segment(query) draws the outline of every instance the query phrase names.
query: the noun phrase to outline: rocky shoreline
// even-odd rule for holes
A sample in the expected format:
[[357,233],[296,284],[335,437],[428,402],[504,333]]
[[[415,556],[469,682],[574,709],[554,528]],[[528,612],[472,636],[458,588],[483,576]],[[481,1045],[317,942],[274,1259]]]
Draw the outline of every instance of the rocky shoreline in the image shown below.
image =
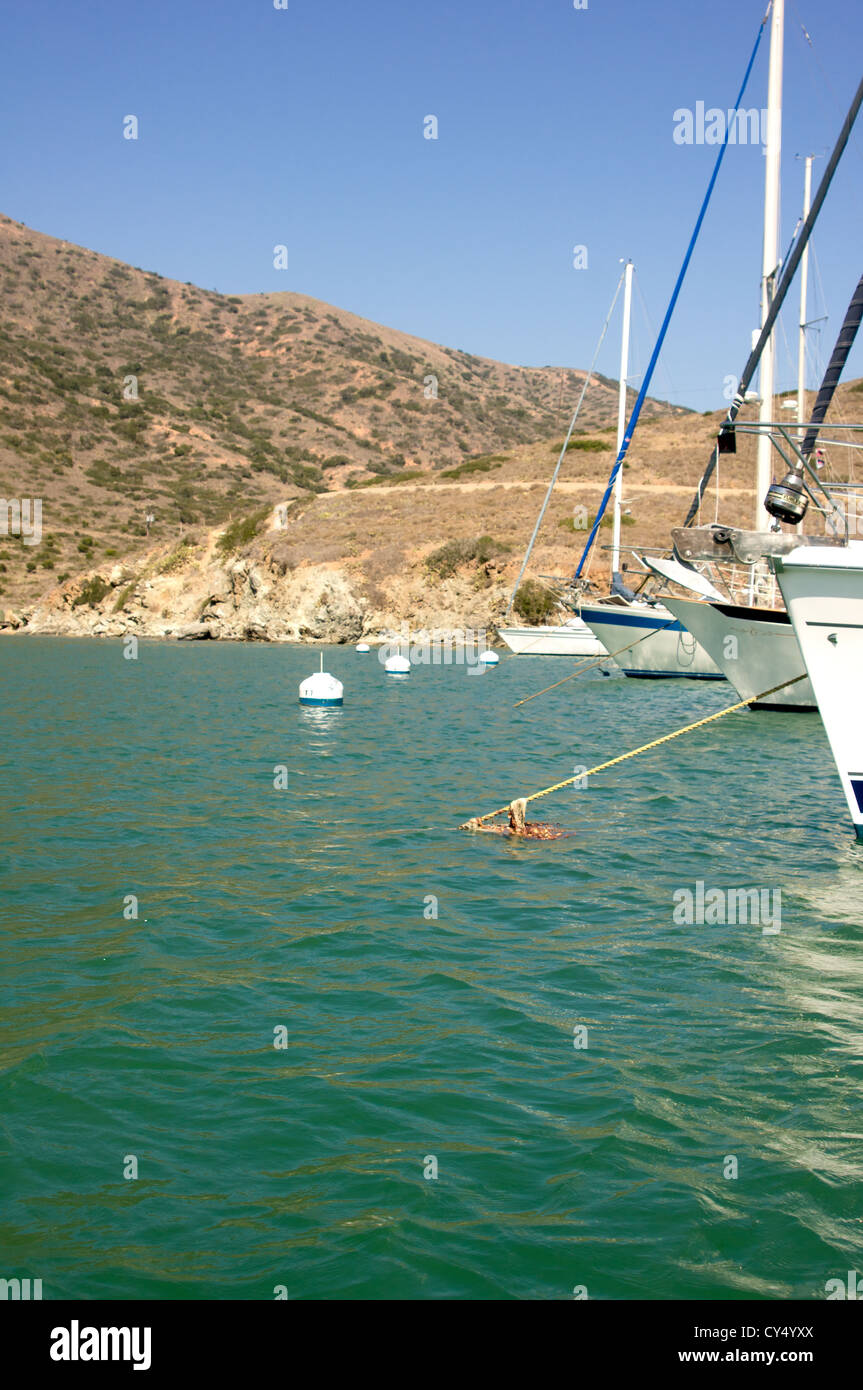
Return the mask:
[[252,641],[333,644],[386,641],[395,632],[414,637],[417,633],[473,631],[494,634],[510,592],[502,573],[486,573],[478,590],[475,575],[455,575],[437,583],[420,567],[408,568],[371,592],[360,563],[303,564],[294,569],[282,569],[277,547],[258,546],[255,553],[236,556],[219,553],[219,532],[213,532],[202,545],[177,545],[170,552],[152,553],[135,569],[121,564],[95,569],[59,584],[33,604],[18,611],[0,612],[0,634],[119,638],[130,634],[147,639]]

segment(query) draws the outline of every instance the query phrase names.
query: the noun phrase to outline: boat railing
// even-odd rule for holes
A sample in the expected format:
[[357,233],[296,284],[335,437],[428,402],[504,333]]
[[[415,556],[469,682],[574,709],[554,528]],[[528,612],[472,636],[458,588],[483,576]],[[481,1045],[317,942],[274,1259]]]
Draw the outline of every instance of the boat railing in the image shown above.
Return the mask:
[[[818,440],[818,447],[814,448],[816,463],[812,463],[812,453],[804,454],[801,447],[807,428],[805,424],[788,425],[782,422],[753,422],[735,425],[736,433],[767,436],[784,464],[786,472],[794,471],[800,476],[809,501],[823,520],[825,534],[847,543],[850,534],[857,534],[858,515],[863,521],[863,485],[851,479],[841,480],[823,476],[825,464],[818,458],[825,445],[853,450],[863,449],[863,441],[856,443],[852,440]],[[842,424],[830,422],[830,432],[843,431],[863,436],[863,424]],[[853,512],[847,505],[853,499]],[[860,496],[861,506],[856,502]]]

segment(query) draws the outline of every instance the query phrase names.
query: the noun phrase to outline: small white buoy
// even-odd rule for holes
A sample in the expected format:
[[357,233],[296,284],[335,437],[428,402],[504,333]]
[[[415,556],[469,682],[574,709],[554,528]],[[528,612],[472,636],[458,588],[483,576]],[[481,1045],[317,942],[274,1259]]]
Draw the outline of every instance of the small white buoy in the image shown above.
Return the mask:
[[367,653],[370,651],[370,647],[368,643],[361,642],[355,648],[356,652],[361,653]]
[[388,675],[399,676],[405,676],[410,673],[411,667],[409,659],[401,654],[396,654],[389,657],[385,663],[385,671]]
[[320,670],[304,680],[299,687],[299,703],[304,706],[342,706],[344,689],[342,683],[330,674],[323,671],[323,653],[320,655]]
[[478,659],[480,663],[489,666],[499,664],[499,658],[498,654],[491,650],[486,650],[480,654]]

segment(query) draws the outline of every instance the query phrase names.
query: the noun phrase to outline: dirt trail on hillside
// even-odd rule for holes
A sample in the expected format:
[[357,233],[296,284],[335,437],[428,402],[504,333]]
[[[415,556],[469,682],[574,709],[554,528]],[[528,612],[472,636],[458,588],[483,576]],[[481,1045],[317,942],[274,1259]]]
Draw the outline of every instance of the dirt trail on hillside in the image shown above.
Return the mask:
[[[353,497],[366,493],[377,497],[399,495],[418,491],[433,492],[452,490],[462,493],[499,490],[511,490],[526,491],[543,488],[547,488],[548,484],[541,481],[513,481],[457,483],[404,484],[393,487],[382,486],[363,490],[352,489],[344,494]],[[626,483],[630,490],[646,493],[690,496],[694,493],[692,485],[641,483],[633,480]],[[576,493],[588,490],[603,492],[608,482],[597,481],[565,482],[556,483],[555,491],[561,493]],[[754,488],[723,487],[723,495],[754,496]],[[330,501],[339,494],[329,493],[326,499]]]

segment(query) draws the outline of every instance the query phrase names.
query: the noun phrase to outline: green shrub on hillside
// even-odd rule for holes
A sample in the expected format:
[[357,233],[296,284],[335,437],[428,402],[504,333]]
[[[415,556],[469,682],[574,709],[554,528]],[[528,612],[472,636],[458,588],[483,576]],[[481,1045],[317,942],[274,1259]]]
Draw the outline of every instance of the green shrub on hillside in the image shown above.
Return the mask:
[[194,553],[195,547],[191,541],[184,539],[169,554],[162,563],[159,569],[160,574],[171,574],[181,569]]
[[[559,528],[574,533],[587,535],[595,522],[595,516],[589,516],[585,525],[576,525],[573,518],[565,518],[558,522]],[[599,529],[611,527],[613,523],[613,514],[611,510],[607,510],[604,514]],[[635,518],[630,515],[622,514],[621,519],[622,526],[632,526],[636,524]]]
[[438,476],[447,479],[455,479],[472,474],[486,472],[499,466],[506,461],[508,456],[498,455],[482,455],[470,459],[455,467],[441,471]]
[[525,623],[532,625],[544,623],[551,616],[556,606],[556,600],[551,593],[535,580],[527,579],[519,586],[514,602],[515,610]]
[[73,606],[94,606],[100,602],[110,590],[110,585],[105,582],[100,575],[96,575],[84,583],[80,591],[73,601]]
[[[358,480],[352,477],[347,479],[346,486],[354,488],[365,488],[382,485],[393,486],[425,478],[429,476],[420,470],[409,470],[405,472],[387,472],[371,478]],[[368,463],[367,467],[372,468],[372,464]]]
[[[567,446],[567,451],[572,450],[592,452],[605,451],[612,449],[613,445],[608,441],[592,438],[572,437]],[[552,446],[551,451],[555,456],[559,455],[563,444],[563,440]]]
[[451,540],[429,555],[425,561],[426,568],[432,573],[443,579],[452,577],[460,566],[468,564],[485,564],[496,555],[507,553],[511,547],[488,536],[482,536],[471,540]]
[[291,480],[298,486],[308,491],[317,493],[329,491],[327,485],[318,466],[303,464],[293,464],[288,471]]
[[258,510],[247,517],[238,519],[228,525],[217,543],[218,550],[225,554],[229,553],[251,543],[262,527],[270,511],[268,506]]

